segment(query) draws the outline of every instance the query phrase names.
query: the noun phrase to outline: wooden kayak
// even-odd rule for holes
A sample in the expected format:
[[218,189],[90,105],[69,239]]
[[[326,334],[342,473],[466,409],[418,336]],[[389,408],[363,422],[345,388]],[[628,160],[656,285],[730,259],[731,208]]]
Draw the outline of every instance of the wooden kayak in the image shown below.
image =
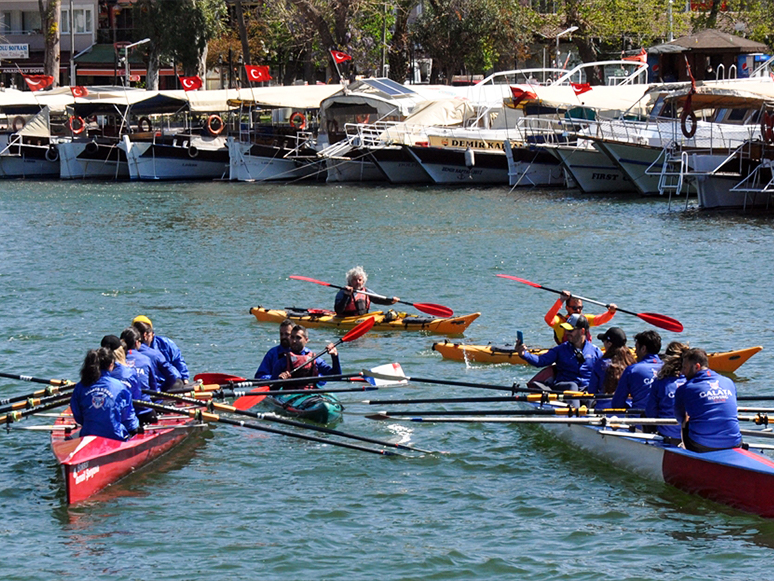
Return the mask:
[[[439,352],[446,359],[461,361],[473,361],[479,363],[498,363],[527,364],[516,352],[513,345],[505,345],[500,347],[491,345],[469,345],[445,341],[433,343],[433,349]],[[762,350],[762,345],[749,348],[724,352],[708,353],[709,361],[709,367],[717,372],[730,373],[734,372],[752,356]],[[529,352],[539,356],[548,350],[531,348]]]
[[462,334],[473,321],[481,315],[477,312],[467,315],[448,318],[438,318],[391,311],[374,311],[362,316],[344,317],[337,317],[333,311],[318,309],[300,309],[295,307],[282,310],[278,309],[266,309],[259,306],[250,309],[250,313],[254,315],[259,322],[281,323],[284,319],[289,319],[309,328],[321,327],[351,329],[370,317],[375,319],[373,330],[381,330],[386,331],[393,330],[424,331],[451,335]]
[[263,401],[264,406],[275,413],[296,419],[301,419],[323,424],[334,424],[341,420],[343,407],[337,398],[331,394],[325,393],[316,393],[310,389],[310,393],[267,396]]
[[159,457],[181,443],[194,433],[200,431],[204,424],[187,416],[159,415],[158,424],[147,425],[145,433],[136,435],[126,441],[122,441],[95,436],[80,437],[69,408],[56,419],[51,438],[53,452],[61,468],[64,479],[67,503],[72,504],[84,501]]

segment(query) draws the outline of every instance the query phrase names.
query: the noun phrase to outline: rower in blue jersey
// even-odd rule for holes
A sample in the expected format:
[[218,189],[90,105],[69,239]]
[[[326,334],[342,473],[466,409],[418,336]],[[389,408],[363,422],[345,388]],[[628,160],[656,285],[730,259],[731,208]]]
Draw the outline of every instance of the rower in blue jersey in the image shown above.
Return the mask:
[[631,407],[635,409],[646,409],[651,387],[663,363],[658,354],[661,348],[661,337],[655,330],[647,330],[635,335],[635,355],[638,361],[627,368],[623,373],[620,379],[610,406],[615,409],[621,409],[626,407],[628,398],[631,398]]
[[[656,379],[652,384],[648,401],[646,405],[646,416],[653,418],[674,418],[674,399],[677,388],[685,383],[686,379],[682,374],[682,354],[689,349],[687,345],[674,341],[668,345],[663,358],[663,364]],[[657,426],[657,432],[663,437],[665,442],[676,445],[681,442],[681,427],[670,425]]]
[[272,376],[272,371],[276,362],[285,358],[286,353],[290,350],[290,337],[295,323],[289,319],[285,319],[279,326],[279,344],[271,348],[264,356],[260,365],[255,374],[254,378],[269,380]]
[[543,367],[555,364],[556,373],[553,382],[546,383],[545,387],[555,391],[584,391],[589,385],[594,364],[602,355],[601,351],[587,339],[589,324],[585,316],[576,313],[569,316],[561,325],[565,333],[566,340],[539,356],[530,353],[523,344],[519,346],[517,351],[519,356],[532,366]]
[[[181,351],[173,340],[167,337],[155,334],[151,320],[147,316],[141,315],[134,318],[132,322],[133,325],[138,322],[146,324],[150,329],[146,332],[150,334],[150,339],[147,343],[150,347],[159,351],[176,370],[184,383],[188,382],[190,376],[188,367],[184,359]],[[142,342],[146,342],[144,337]]]
[[592,394],[601,395],[608,394],[609,398],[597,398],[594,402],[595,409],[600,410],[611,407],[611,398],[616,389],[621,376],[626,368],[635,363],[635,359],[630,350],[626,345],[627,339],[625,332],[621,328],[612,327],[596,337],[603,342],[604,352],[603,356],[595,361],[587,391]]
[[708,369],[708,357],[703,349],[689,349],[682,356],[682,371],[687,381],[675,391],[675,416],[683,425],[682,436],[684,448],[697,452],[707,452],[738,447],[742,444],[742,435],[739,427],[735,385],[732,380]]
[[139,371],[134,367],[127,364],[126,357],[126,347],[119,337],[112,335],[105,335],[101,342],[101,347],[111,350],[115,359],[114,369],[109,374],[123,383],[130,391],[135,408],[135,412],[142,425],[156,421],[156,411],[134,402],[141,401],[151,401],[150,396],[142,391],[149,390],[148,379],[145,374],[140,375]]
[[[291,332],[289,350],[284,357],[275,362],[272,372],[271,379],[285,379],[303,377],[315,377],[329,375],[341,375],[341,369],[337,350],[331,342],[327,347],[332,359],[332,366],[306,348],[309,339],[307,329],[300,325],[295,325]],[[313,382],[309,386],[321,385],[325,382]],[[288,389],[297,389],[302,386],[294,386]]]
[[113,369],[115,360],[112,352],[105,347],[98,350],[90,350],[85,357],[80,374],[80,382],[76,384],[71,395],[70,406],[75,421],[81,425],[80,436],[98,436],[118,440],[126,440],[140,429],[140,424],[133,407],[131,392],[120,380],[111,377],[110,373]]
[[120,339],[126,347],[126,360],[128,365],[136,370],[144,383],[147,379],[148,390],[160,391],[160,380],[156,376],[154,369],[154,365],[148,357],[138,352],[142,344],[139,332],[134,327],[129,327],[121,333]]
[[158,382],[158,386],[161,391],[171,391],[179,389],[183,387],[184,383],[179,372],[166,358],[162,353],[149,346],[153,336],[150,326],[145,323],[138,321],[132,325],[140,334],[142,342],[138,350],[142,354],[150,359]]

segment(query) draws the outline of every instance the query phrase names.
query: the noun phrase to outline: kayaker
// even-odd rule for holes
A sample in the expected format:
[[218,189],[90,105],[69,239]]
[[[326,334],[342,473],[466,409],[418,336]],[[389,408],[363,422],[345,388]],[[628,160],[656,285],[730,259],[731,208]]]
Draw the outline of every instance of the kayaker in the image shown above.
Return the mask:
[[396,303],[400,300],[399,297],[395,297],[383,299],[378,297],[372,297],[361,292],[369,290],[365,287],[368,277],[362,266],[357,266],[347,271],[346,276],[347,286],[340,290],[337,294],[335,300],[334,308],[336,315],[342,317],[363,315],[369,312],[371,302],[381,305],[391,305]]
[[518,346],[517,351],[519,356],[532,366],[543,367],[555,364],[556,372],[553,382],[544,385],[556,391],[570,390],[579,391],[586,389],[590,383],[592,369],[596,360],[600,358],[603,353],[587,339],[589,324],[585,316],[578,314],[573,314],[566,321],[560,324],[568,339],[539,356],[530,353],[523,344]]
[[[323,360],[322,357],[316,357],[306,346],[309,340],[307,328],[296,324],[291,331],[290,342],[290,348],[283,358],[276,362],[273,367],[271,379],[286,379],[300,377],[315,377],[329,375],[341,375],[341,368],[337,350],[332,342],[327,347],[332,359],[332,365]],[[288,389],[298,389],[302,386],[293,386]]]
[[[559,298],[549,310],[544,319],[547,324],[554,330],[554,338],[556,343],[559,344],[565,340],[565,329],[561,326],[572,314],[582,314],[583,308],[583,302],[580,298],[573,296],[568,290],[563,290]],[[617,309],[617,305],[611,302],[607,307],[607,312],[597,315],[584,315],[589,323],[589,327],[600,326],[605,324],[612,319]],[[561,314],[559,312],[563,304],[566,305],[567,314]],[[591,336],[587,336],[587,340],[591,340]]]
[[[621,328],[612,327],[596,337],[603,342],[604,352],[603,356],[595,361],[587,391],[592,394],[610,394],[611,398],[617,387],[619,380],[625,369],[636,361],[630,349],[626,346],[627,338],[625,333]],[[604,409],[610,407],[611,399],[595,399],[595,409]]]
[[161,391],[160,386],[160,379],[156,376],[154,363],[146,356],[138,351],[142,344],[139,332],[133,327],[129,327],[120,334],[120,339],[126,347],[126,358],[127,364],[137,370],[138,374],[147,378],[148,389],[156,391]]
[[[656,378],[651,387],[649,398],[645,408],[647,417],[656,418],[674,418],[674,399],[676,389],[685,383],[686,379],[682,374],[682,354],[688,350],[688,346],[674,340],[667,346],[663,360],[663,364]],[[681,426],[657,426],[657,432],[663,437],[665,442],[675,445],[679,445],[681,441]]]
[[271,379],[273,367],[277,361],[285,358],[285,354],[290,350],[290,337],[295,324],[291,319],[286,319],[280,323],[279,330],[279,344],[271,348],[264,356],[261,363],[254,376],[257,379]]
[[167,337],[155,334],[151,320],[147,316],[141,315],[136,317],[132,321],[132,325],[138,322],[146,324],[149,328],[150,340],[147,344],[152,348],[160,352],[177,371],[184,383],[188,383],[190,375],[187,365],[180,350],[174,341]]
[[708,452],[723,449],[740,447],[742,440],[737,413],[736,387],[732,380],[708,369],[708,358],[705,350],[693,348],[684,352],[682,359],[682,372],[687,381],[675,391],[675,416],[682,425],[682,440],[684,448],[697,452]]
[[97,436],[119,440],[126,440],[140,430],[140,424],[134,410],[130,390],[120,381],[110,376],[115,361],[112,351],[104,347],[97,350],[90,350],[86,355],[80,373],[80,382],[75,385],[70,402],[74,420],[81,425],[80,436]]
[[661,336],[654,330],[646,330],[635,335],[635,355],[637,362],[626,368],[619,381],[610,406],[615,409],[621,409],[627,407],[627,399],[631,398],[631,408],[644,410],[647,404],[651,387],[663,363],[658,355],[661,348]]
[[107,335],[102,338],[101,347],[107,348],[112,352],[115,359],[114,367],[110,373],[111,377],[119,380],[130,390],[136,414],[141,424],[156,422],[156,411],[135,403],[136,400],[151,401],[149,396],[142,389],[149,390],[148,377],[144,374],[140,375],[137,369],[127,364],[125,353],[126,349],[120,338],[114,335]]
[[179,372],[166,358],[162,353],[150,346],[153,335],[150,326],[143,322],[137,321],[132,326],[140,333],[141,343],[138,351],[150,359],[158,384],[158,388],[162,391],[170,391],[182,388],[184,384]]

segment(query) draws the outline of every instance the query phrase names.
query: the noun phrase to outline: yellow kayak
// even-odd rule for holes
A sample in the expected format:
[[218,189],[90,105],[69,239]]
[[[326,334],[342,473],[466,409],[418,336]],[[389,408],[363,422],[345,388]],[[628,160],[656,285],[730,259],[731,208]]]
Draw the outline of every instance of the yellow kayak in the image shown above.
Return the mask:
[[[525,360],[518,356],[512,345],[506,345],[501,347],[490,345],[467,345],[445,341],[433,344],[433,349],[439,352],[446,359],[461,361],[472,361],[480,363],[499,363],[526,364]],[[708,353],[710,368],[718,372],[730,373],[735,371],[752,356],[762,350],[762,346],[756,346],[750,348],[732,351]],[[534,349],[528,349],[529,352],[538,356],[545,353],[547,349]]]
[[367,318],[375,318],[374,330],[395,330],[424,331],[443,334],[454,335],[462,334],[473,321],[481,315],[477,312],[468,315],[446,318],[438,318],[391,311],[374,311],[362,316],[344,317],[336,317],[335,312],[321,309],[298,309],[294,308],[286,310],[274,309],[266,309],[261,306],[250,308],[250,313],[254,315],[258,321],[278,323],[288,319],[310,328],[322,327],[346,329],[352,329]]

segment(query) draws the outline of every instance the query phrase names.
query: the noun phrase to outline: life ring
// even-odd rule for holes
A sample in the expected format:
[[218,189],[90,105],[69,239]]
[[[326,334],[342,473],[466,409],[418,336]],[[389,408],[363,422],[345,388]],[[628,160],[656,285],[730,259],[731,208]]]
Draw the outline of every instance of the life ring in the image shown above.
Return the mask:
[[191,145],[188,149],[188,154],[190,158],[195,158],[198,156],[199,152],[198,148],[195,146]]
[[303,130],[306,126],[306,119],[303,113],[299,112],[295,112],[290,116],[289,123],[294,129],[298,129]]
[[361,114],[355,116],[356,122],[360,124],[365,124],[369,122],[370,120],[370,114]]
[[87,143],[84,148],[86,153],[92,155],[98,152],[99,148],[99,146],[96,142],[92,140]]
[[13,120],[12,124],[12,128],[14,132],[21,131],[19,130],[23,129],[26,124],[26,120],[21,116],[16,116]]
[[152,129],[152,125],[151,120],[146,116],[142,116],[138,121],[138,130],[142,132],[150,132]]
[[[688,138],[692,138],[695,134],[697,129],[697,119],[695,114],[692,110],[688,109],[682,113],[681,118],[681,129],[684,136]],[[688,122],[690,119],[690,130],[688,127]]]
[[327,121],[327,131],[329,134],[332,133],[338,133],[339,129],[339,127],[338,123],[335,119],[331,119]]
[[46,160],[52,163],[58,161],[59,157],[58,150],[55,145],[50,145],[45,154]]
[[220,134],[223,130],[225,126],[223,121],[221,117],[217,114],[213,114],[208,117],[206,124],[206,129],[211,135],[216,136]]
[[82,133],[85,129],[86,124],[83,118],[79,116],[74,115],[69,117],[68,124],[69,128],[72,133],[76,135]]

